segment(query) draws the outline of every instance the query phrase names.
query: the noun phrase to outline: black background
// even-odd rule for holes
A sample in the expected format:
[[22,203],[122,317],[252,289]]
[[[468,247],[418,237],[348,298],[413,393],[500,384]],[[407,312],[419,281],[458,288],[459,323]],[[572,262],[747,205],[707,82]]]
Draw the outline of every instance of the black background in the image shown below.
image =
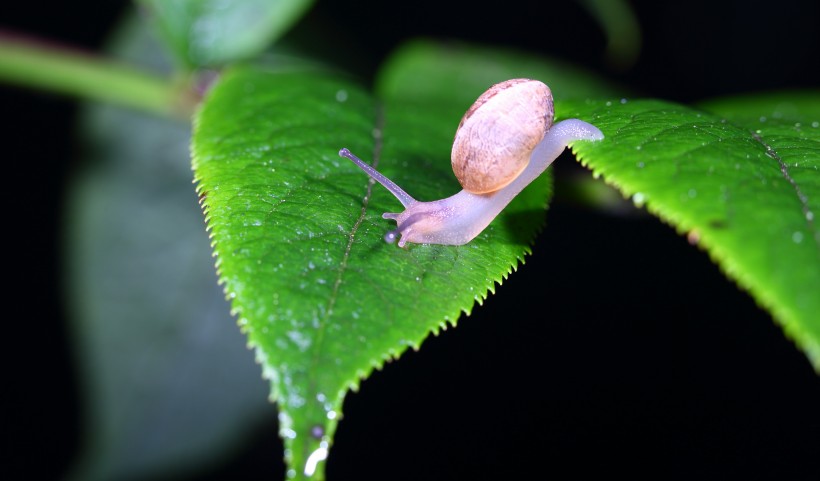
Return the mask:
[[[326,471],[330,479],[539,479],[609,475],[671,479],[820,479],[820,382],[805,358],[749,296],[725,279],[705,254],[656,219],[641,215],[613,216],[569,204],[558,199],[548,212],[548,226],[525,265],[456,328],[427,340],[421,352],[410,352],[364,382],[360,392],[349,395]],[[604,36],[585,10],[573,2],[507,2],[484,7],[451,5],[445,2],[320,2],[288,37],[295,42],[320,37],[310,53],[329,56],[368,79],[383,57],[405,39],[421,35],[463,39],[544,53],[584,65],[647,96],[689,102],[720,95],[778,89],[818,87],[820,5],[817,1],[729,2],[697,0],[682,2],[633,2],[643,30],[643,50],[635,67],[614,72],[603,59]],[[3,432],[15,446],[5,479],[55,479],[66,473],[80,440],[79,399],[61,295],[61,205],[68,179],[82,155],[71,130],[77,104],[68,98],[3,86],[0,91],[3,114],[3,236],[7,285],[4,345]],[[95,51],[130,4],[121,0],[0,5],[0,27]],[[283,468],[276,426],[268,426],[237,458],[190,479],[276,479]],[[558,181],[576,169],[568,159],[557,163]]]

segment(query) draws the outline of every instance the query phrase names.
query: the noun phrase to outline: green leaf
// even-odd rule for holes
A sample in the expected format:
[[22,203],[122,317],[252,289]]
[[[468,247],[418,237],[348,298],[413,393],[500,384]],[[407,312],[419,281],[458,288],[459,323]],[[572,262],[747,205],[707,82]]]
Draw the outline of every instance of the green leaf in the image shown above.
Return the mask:
[[239,69],[226,74],[210,94],[197,118],[193,142],[193,165],[213,242],[219,275],[243,330],[254,348],[280,408],[281,435],[285,440],[291,478],[313,470],[306,462],[323,457],[332,439],[346,392],[372,371],[410,346],[416,349],[427,335],[456,322],[462,311],[469,313],[475,301],[481,302],[522,260],[541,225],[550,188],[549,176],[544,176],[527,188],[490,227],[466,246],[411,245],[404,249],[383,242],[383,234],[394,227],[380,214],[398,210],[399,204],[385,189],[371,183],[356,166],[336,154],[344,146],[363,157],[375,159],[379,169],[419,199],[431,200],[455,193],[459,189],[450,169],[449,153],[454,130],[466,106],[454,101],[427,105],[387,96],[379,103],[355,83],[328,73]]
[[561,101],[572,99],[605,98],[624,94],[620,90],[573,65],[508,49],[484,47],[458,42],[439,42],[427,39],[418,39],[403,45],[389,58],[382,69],[377,84],[381,95],[408,98],[418,98],[446,102],[455,99],[469,105],[490,85],[508,79],[520,77],[538,79],[548,84],[556,101],[556,109]]
[[704,247],[727,274],[748,290],[782,325],[786,333],[807,355],[816,369],[820,370],[820,235],[817,218],[820,208],[820,95],[807,93],[712,102],[709,107],[716,115],[660,100],[616,101],[579,104],[565,113],[587,117],[607,135],[605,141],[597,144],[577,144],[576,152],[583,163],[641,205],[687,234],[690,241]]
[[[202,235],[202,218],[191,185],[191,173],[187,161],[190,127],[185,123],[110,106],[92,104],[83,109],[78,133],[84,147],[82,167],[71,176],[64,207],[67,259],[65,284],[83,403],[83,447],[70,479],[89,481],[119,479],[152,479],[170,472],[181,474],[199,472],[226,458],[248,437],[261,420],[272,419],[265,398],[266,388],[240,334],[226,321],[230,309],[215,285],[208,242]],[[162,63],[162,50],[138,18],[132,17],[117,30],[112,55],[141,65]]]
[[190,170],[184,167],[189,130],[184,124],[143,116],[111,107],[92,108],[84,125],[88,140],[96,146],[87,159],[93,165],[74,176],[66,212],[70,225],[70,285],[73,325],[87,409],[84,452],[74,479],[97,480],[149,477],[167,471],[199,470],[235,449],[265,415],[265,389],[244,342],[227,320],[229,309],[215,285],[208,243],[201,235],[202,223],[190,185]]
[[190,67],[215,66],[250,57],[261,52],[274,40],[283,34],[312,4],[312,0],[138,0],[153,13],[161,32],[179,60]]

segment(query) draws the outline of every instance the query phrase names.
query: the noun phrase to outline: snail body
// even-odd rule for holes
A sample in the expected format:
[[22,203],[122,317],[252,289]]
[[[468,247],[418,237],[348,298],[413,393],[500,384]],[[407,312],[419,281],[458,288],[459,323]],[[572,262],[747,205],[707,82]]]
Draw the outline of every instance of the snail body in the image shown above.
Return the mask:
[[346,149],[341,149],[339,155],[350,159],[371,177],[390,191],[406,207],[402,213],[384,213],[383,218],[396,220],[397,228],[385,234],[385,241],[392,243],[397,239],[401,248],[407,243],[465,245],[483,231],[517,194],[542,173],[563,151],[569,142],[577,140],[597,141],[603,139],[601,131],[590,124],[576,119],[569,119],[553,124],[553,104],[551,92],[546,85],[536,80],[512,79],[495,85],[482,94],[464,115],[456,132],[451,158],[454,173],[464,189],[453,196],[430,202],[417,201],[394,183]]

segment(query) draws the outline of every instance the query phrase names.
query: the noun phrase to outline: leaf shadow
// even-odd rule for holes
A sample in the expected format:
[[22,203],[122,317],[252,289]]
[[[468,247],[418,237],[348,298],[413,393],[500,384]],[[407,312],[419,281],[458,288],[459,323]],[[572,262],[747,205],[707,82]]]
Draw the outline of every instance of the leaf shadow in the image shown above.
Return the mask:
[[[315,185],[320,185],[323,192],[331,193],[342,198],[348,198],[353,209],[356,209],[356,224],[361,221],[361,214],[362,202],[364,195],[360,193],[353,193],[348,189],[341,187],[336,183],[332,181],[332,177],[321,179],[317,178],[311,181]],[[377,252],[380,245],[379,243],[373,243],[373,245],[365,250],[369,255]],[[391,224],[389,220],[384,219],[384,234],[395,227],[395,223]],[[332,231],[334,227],[328,226],[327,228],[328,232]],[[366,244],[362,242],[359,248],[363,248]],[[381,188],[376,183],[372,188]],[[397,209],[402,208],[398,204]],[[367,207],[368,211],[373,208]],[[383,239],[379,239],[383,244]]]
[[544,220],[545,212],[543,209],[527,209],[525,210],[518,210],[507,213],[500,219],[502,222],[502,228],[507,231],[510,238],[511,243],[528,247],[532,245],[536,237],[543,229],[545,224]]

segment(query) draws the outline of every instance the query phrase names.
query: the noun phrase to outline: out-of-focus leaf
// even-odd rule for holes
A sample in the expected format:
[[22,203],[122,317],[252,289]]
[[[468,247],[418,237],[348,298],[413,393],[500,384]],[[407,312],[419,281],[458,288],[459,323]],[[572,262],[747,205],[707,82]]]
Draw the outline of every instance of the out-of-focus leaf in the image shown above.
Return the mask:
[[[71,180],[65,213],[67,230],[67,289],[84,406],[84,450],[73,476],[83,480],[138,479],[202,469],[229,454],[270,411],[265,400],[266,390],[250,353],[229,319],[229,308],[215,284],[208,242],[202,238],[202,220],[191,185],[188,151],[189,127],[182,123],[107,106],[88,106],[81,121],[81,135],[88,152],[80,170]],[[144,64],[163,64],[156,44],[136,22],[129,22],[120,31],[114,47],[116,55]]]
[[381,70],[377,82],[378,91],[382,96],[438,102],[457,102],[469,105],[490,85],[507,79],[523,77],[541,80],[549,86],[558,105],[562,101],[574,99],[607,98],[624,94],[618,89],[576,66],[566,63],[506,49],[485,47],[458,42],[443,42],[426,39],[419,39],[405,44],[390,56]]
[[306,12],[312,4],[312,0],[139,0],[154,16],[161,32],[176,56],[185,64],[192,67],[215,66],[250,57],[261,52],[273,41],[280,36]]

